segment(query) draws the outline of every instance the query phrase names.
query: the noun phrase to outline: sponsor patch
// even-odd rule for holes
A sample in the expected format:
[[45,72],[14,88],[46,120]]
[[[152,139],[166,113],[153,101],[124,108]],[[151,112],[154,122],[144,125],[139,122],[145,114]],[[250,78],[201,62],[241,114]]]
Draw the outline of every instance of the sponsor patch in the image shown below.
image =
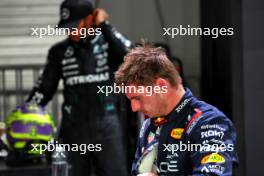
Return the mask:
[[155,134],[152,132],[150,132],[147,138],[148,143],[150,143],[154,140]]
[[72,46],[68,46],[64,54],[64,55],[66,58],[70,57],[74,55],[74,50]]
[[201,172],[210,173],[210,172],[215,173],[223,174],[225,170],[225,168],[221,166],[217,165],[208,165],[204,166],[201,170]]
[[176,128],[172,130],[171,133],[171,137],[178,140],[181,139],[184,131],[184,128]]
[[179,113],[186,105],[190,100],[191,99],[185,99],[176,109],[177,113]]
[[221,128],[221,125],[217,124],[205,124],[207,125],[202,125],[201,128],[202,130],[213,129],[217,129],[222,131],[226,131],[225,130],[222,126]]
[[159,117],[155,119],[154,122],[155,126],[159,126],[167,122],[166,118],[164,117]]
[[214,137],[218,137],[222,139],[224,135],[224,132],[223,131],[211,130],[207,130],[209,131],[201,132],[201,139],[205,138]]
[[196,108],[194,109],[196,112],[193,117],[192,116],[189,120],[188,118],[189,122],[186,128],[186,133],[189,134],[190,134],[191,131],[198,122],[200,119],[200,118],[204,117],[202,115],[202,111]]
[[106,73],[94,74],[84,75],[71,77],[66,79],[66,84],[71,86],[73,85],[89,83],[95,82],[99,82],[106,81],[110,79],[109,72],[104,72]]
[[224,163],[225,161],[224,157],[217,153],[211,153],[213,154],[206,155],[206,156],[202,158],[201,163],[201,164],[212,163]]

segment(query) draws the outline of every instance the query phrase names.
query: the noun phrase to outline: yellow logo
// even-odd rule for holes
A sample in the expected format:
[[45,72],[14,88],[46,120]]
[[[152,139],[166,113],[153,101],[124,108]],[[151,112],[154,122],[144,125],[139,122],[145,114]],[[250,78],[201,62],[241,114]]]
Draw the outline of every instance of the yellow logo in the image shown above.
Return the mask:
[[213,154],[206,155],[206,156],[202,158],[201,163],[201,164],[212,163],[221,163],[225,162],[225,161],[224,157],[217,153],[211,153]]
[[171,133],[171,137],[175,139],[181,139],[184,131],[184,128],[176,128],[172,130]]

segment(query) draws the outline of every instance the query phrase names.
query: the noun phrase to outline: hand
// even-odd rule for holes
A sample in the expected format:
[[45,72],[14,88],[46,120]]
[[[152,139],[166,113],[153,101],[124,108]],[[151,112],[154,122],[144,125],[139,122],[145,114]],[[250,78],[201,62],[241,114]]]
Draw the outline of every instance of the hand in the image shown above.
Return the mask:
[[141,174],[136,175],[139,176],[159,176],[153,173],[143,173]]
[[109,18],[109,16],[107,12],[103,9],[99,8],[98,8],[94,10],[93,14],[95,25],[98,26]]
[[[81,28],[85,28],[87,29],[92,27],[93,25],[93,15],[89,15],[84,18],[85,19],[80,20],[80,21],[77,27],[76,26],[77,30],[77,32],[76,30],[73,35],[73,32],[71,32],[70,37],[73,41],[78,42],[80,41],[80,37],[84,37],[82,36],[81,35],[81,31],[79,31],[83,29]],[[84,34],[87,35],[87,34],[88,33]]]

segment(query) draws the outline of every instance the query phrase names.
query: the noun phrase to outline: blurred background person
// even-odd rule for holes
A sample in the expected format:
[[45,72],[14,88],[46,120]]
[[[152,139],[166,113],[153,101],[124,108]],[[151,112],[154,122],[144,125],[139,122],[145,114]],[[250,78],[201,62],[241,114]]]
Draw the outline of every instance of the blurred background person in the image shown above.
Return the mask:
[[[72,176],[78,176],[87,175],[93,168],[97,176],[125,176],[127,171],[126,166],[126,156],[122,141],[121,127],[118,118],[116,106],[116,100],[113,94],[107,96],[103,93],[98,94],[98,86],[102,86],[111,85],[113,81],[113,73],[121,62],[128,49],[132,43],[111,26],[108,21],[108,13],[102,9],[94,9],[91,3],[87,0],[66,0],[61,4],[60,11],[61,19],[58,25],[59,28],[70,28],[72,32],[68,38],[56,44],[50,48],[46,64],[43,73],[30,94],[27,101],[36,103],[40,105],[45,106],[52,98],[58,86],[59,80],[62,79],[64,87],[63,91],[64,101],[62,108],[62,119],[59,136],[64,144],[101,144],[101,150],[82,155],[77,152],[69,152],[69,162],[72,166]],[[79,32],[74,33],[73,28],[78,28]],[[88,32],[94,30],[94,33],[89,35]],[[85,28],[86,34],[82,33]]]

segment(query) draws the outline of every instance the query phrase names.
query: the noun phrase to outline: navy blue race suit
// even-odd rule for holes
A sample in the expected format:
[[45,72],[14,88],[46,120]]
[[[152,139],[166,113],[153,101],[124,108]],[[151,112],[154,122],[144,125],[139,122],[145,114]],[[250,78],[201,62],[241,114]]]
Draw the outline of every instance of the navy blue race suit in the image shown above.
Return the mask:
[[[100,25],[102,34],[95,36],[91,39],[78,42],[74,42],[69,38],[54,45],[49,51],[47,61],[43,73],[33,89],[27,101],[35,102],[45,106],[52,98],[57,89],[59,81],[63,79],[63,90],[64,102],[62,108],[62,113],[63,117],[59,134],[63,143],[70,144],[102,144],[97,149],[102,148],[102,151],[89,152],[89,155],[81,155],[77,152],[71,152],[69,157],[72,165],[73,176],[79,176],[86,175],[90,169],[88,163],[94,162],[95,166],[95,170],[97,175],[109,176],[118,175],[122,176],[126,175],[126,167],[125,156],[122,143],[120,124],[115,105],[115,98],[113,94],[107,96],[102,93],[97,93],[99,90],[98,86],[108,86],[113,84],[113,73],[122,61],[124,56],[132,43],[107,23],[105,22]],[[113,163],[115,163],[118,167],[113,167]],[[89,158],[93,158],[92,162]]]
[[186,93],[173,111],[165,117],[153,118],[147,118],[144,122],[140,132],[135,159],[132,168],[132,174],[136,175],[140,173],[140,166],[144,160],[143,160],[154,147],[152,146],[157,146],[156,158],[153,162],[154,168],[159,176],[184,176],[188,175],[197,176],[213,175],[230,176],[232,175],[232,166],[237,163],[236,144],[236,131],[231,121],[220,111],[216,108],[202,101],[200,101],[193,96],[190,90],[186,88]]

